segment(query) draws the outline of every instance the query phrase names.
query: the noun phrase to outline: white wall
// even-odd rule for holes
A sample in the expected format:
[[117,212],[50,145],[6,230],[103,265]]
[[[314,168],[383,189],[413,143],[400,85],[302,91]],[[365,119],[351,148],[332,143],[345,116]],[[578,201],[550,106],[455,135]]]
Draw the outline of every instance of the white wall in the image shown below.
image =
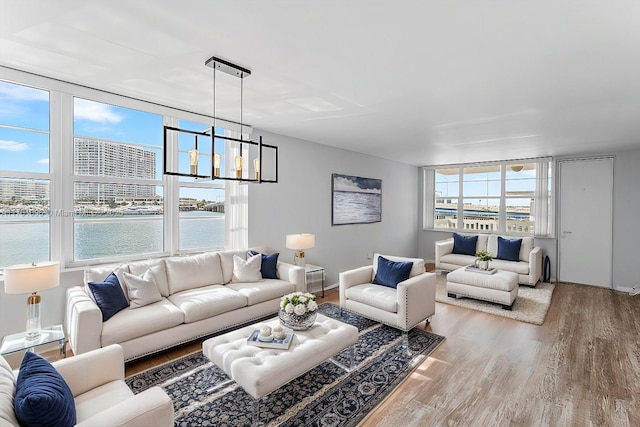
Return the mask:
[[613,282],[614,288],[628,290],[634,286],[640,284],[640,246],[638,242],[640,238],[640,223],[638,219],[640,208],[640,150],[634,150],[616,154],[614,162],[613,226]]
[[[316,235],[315,248],[306,251],[306,259],[308,263],[325,266],[328,284],[337,283],[339,272],[371,263],[367,258],[369,251],[406,256],[417,256],[418,192],[417,171],[416,167],[270,133],[254,131],[252,137],[262,134],[264,143],[277,145],[279,149],[279,183],[249,186],[249,246],[266,246],[281,253],[280,259],[289,262],[293,261],[294,251],[285,248],[285,235],[296,233],[311,233]],[[382,223],[331,226],[331,175],[335,173],[382,179]]]

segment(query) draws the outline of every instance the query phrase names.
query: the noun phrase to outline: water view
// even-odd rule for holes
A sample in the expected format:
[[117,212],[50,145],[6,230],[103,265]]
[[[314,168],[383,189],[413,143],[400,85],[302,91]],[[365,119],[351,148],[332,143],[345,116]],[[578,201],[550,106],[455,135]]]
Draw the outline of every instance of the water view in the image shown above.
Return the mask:
[[[74,255],[76,260],[82,260],[134,254],[157,253],[163,251],[163,215],[131,215],[117,216],[97,215],[88,219],[76,220],[74,231],[75,246]],[[49,260],[49,224],[45,216],[11,216],[0,216],[0,247],[0,267],[17,264]],[[223,247],[225,238],[225,213],[201,211],[180,212],[180,250]]]

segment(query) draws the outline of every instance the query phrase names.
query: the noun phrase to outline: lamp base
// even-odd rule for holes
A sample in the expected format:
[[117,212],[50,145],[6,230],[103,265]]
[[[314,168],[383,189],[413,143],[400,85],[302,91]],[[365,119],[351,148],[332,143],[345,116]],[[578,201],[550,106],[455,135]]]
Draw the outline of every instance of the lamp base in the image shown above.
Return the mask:
[[41,330],[40,309],[40,305],[41,297],[34,292],[28,297],[27,304],[26,340],[37,340],[40,336]]
[[304,251],[303,251],[297,250],[294,257],[294,265],[304,267],[305,265],[305,255]]

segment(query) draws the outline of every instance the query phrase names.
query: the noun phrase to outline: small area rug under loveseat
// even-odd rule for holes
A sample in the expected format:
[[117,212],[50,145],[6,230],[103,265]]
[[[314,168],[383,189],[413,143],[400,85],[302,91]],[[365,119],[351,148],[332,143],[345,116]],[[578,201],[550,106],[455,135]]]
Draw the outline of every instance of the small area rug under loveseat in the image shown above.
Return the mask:
[[[409,332],[410,356],[403,346],[403,339],[401,331],[346,311],[341,315],[339,307],[329,303],[320,304],[319,312],[357,327],[360,335],[355,352],[355,369],[348,373],[330,361],[325,362],[260,400],[260,417],[264,425],[283,426],[355,426],[377,405],[430,353],[443,341],[444,337],[415,328]],[[173,400],[177,426],[205,425],[218,426],[251,426],[253,400],[243,389],[232,382],[228,387],[212,392],[208,391],[228,378],[224,372],[205,358],[200,351],[127,378],[127,383],[136,394],[154,385],[160,385]],[[351,350],[347,350],[335,357],[339,362],[348,366]]]

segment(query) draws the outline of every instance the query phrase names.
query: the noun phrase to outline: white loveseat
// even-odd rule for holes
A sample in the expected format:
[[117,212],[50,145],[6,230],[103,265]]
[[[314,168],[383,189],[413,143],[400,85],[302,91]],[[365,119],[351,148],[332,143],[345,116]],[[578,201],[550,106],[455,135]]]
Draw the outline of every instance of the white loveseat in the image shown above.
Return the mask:
[[[534,246],[534,237],[522,237],[518,261],[510,261],[496,258],[498,250],[498,235],[490,234],[478,234],[476,247],[476,251],[486,250],[495,258],[489,263],[491,268],[495,268],[499,270],[508,271],[518,274],[518,283],[535,287],[542,274],[542,253],[540,248]],[[453,237],[448,239],[435,242],[435,266],[436,270],[452,271],[458,268],[474,264],[475,260],[475,255],[453,254],[454,242]],[[504,237],[511,239],[514,237]]]
[[[77,426],[174,426],[173,404],[170,398],[161,388],[156,386],[134,395],[124,381],[124,365],[122,348],[116,345],[107,347],[51,363],[55,369],[62,377],[68,386],[74,399]],[[14,411],[14,398],[17,386],[17,372],[12,371],[8,363],[0,355],[0,426],[20,426]]]
[[125,360],[127,361],[183,343],[277,312],[282,296],[295,291],[305,292],[305,273],[304,268],[281,262],[276,263],[279,279],[265,279],[247,283],[232,281],[234,265],[233,256],[237,255],[246,259],[246,251],[219,251],[196,255],[161,258],[129,263],[118,267],[132,274],[142,275],[151,270],[162,297],[160,301],[134,309],[125,308],[103,322],[101,310],[90,296],[86,286],[88,282],[103,281],[114,269],[114,265],[85,269],[85,286],[76,286],[68,289],[65,323],[68,339],[74,354],[81,354],[94,349],[114,344],[122,345]]

